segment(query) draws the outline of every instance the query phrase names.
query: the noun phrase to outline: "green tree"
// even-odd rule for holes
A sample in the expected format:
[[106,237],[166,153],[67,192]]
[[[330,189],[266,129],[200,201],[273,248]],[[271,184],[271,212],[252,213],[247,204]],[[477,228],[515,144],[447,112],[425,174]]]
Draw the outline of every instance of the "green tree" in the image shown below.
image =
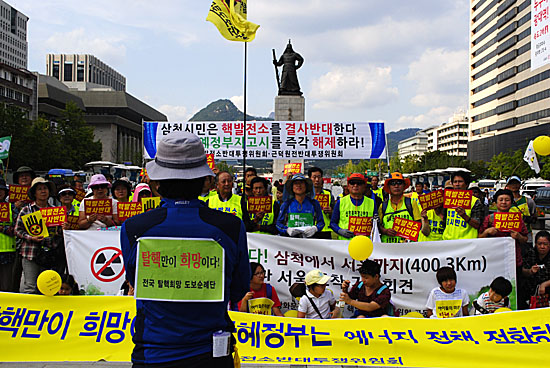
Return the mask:
[[25,112],[18,108],[12,105],[7,105],[1,102],[0,107],[0,137],[7,136],[12,136],[10,149],[9,166],[11,168],[16,168],[23,165],[29,165],[28,156],[33,150],[33,145],[29,144],[31,136],[30,138],[32,124],[25,116]]
[[235,172],[235,170],[233,167],[233,166],[228,165],[227,162],[223,161],[216,163],[216,167],[220,170],[218,171],[226,171],[230,173],[233,176]]

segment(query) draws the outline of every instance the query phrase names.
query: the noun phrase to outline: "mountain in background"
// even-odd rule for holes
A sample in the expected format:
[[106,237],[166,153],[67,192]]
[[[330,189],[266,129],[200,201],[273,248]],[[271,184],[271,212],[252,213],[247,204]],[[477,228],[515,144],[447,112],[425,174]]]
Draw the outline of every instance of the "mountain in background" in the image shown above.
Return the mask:
[[[189,121],[243,121],[243,114],[230,100],[224,99],[220,99],[210,104],[195,114]],[[246,116],[247,121],[272,121],[273,118],[258,117],[247,115]]]
[[398,150],[398,145],[399,141],[409,138],[415,135],[415,133],[422,129],[418,128],[407,128],[395,132],[391,132],[387,133],[387,141],[389,156],[393,156]]

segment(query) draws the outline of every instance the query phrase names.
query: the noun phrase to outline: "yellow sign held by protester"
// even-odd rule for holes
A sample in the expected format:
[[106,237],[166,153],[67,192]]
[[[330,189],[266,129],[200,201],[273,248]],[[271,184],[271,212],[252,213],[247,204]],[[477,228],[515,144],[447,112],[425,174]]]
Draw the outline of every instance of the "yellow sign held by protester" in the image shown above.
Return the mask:
[[22,216],[22,219],[26,230],[27,230],[28,234],[34,237],[42,236],[44,237],[48,237],[49,233],[42,215],[41,211],[37,211],[26,215]]
[[436,314],[438,318],[452,318],[456,316],[462,307],[462,300],[436,300]]
[[160,197],[143,197],[145,198],[141,198],[141,203],[142,213],[144,213],[160,206],[160,201],[161,201]]
[[268,298],[263,297],[261,298],[257,298],[248,300],[248,307],[249,313],[256,314],[268,315],[272,315],[271,311],[274,304],[272,300]]

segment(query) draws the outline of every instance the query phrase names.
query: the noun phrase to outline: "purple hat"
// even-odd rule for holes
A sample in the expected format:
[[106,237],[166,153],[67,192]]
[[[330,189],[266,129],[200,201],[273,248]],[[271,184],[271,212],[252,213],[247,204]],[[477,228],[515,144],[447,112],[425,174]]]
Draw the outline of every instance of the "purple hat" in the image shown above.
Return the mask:
[[111,187],[111,183],[107,181],[104,175],[102,174],[96,174],[94,175],[93,175],[88,186],[91,188],[95,186],[106,184],[107,184],[110,189]]

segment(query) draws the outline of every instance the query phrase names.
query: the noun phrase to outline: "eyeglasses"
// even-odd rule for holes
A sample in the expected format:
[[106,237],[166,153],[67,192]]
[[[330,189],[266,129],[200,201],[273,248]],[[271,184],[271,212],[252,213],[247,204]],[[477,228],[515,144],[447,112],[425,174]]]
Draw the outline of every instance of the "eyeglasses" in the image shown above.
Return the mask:
[[265,275],[266,271],[265,273],[265,269],[264,271],[257,272],[252,275],[255,276],[260,276]]
[[363,185],[366,183],[362,181],[351,181],[347,183],[349,184],[348,185],[352,186],[357,185]]
[[92,187],[92,190],[97,189],[108,189],[109,186],[106,184],[99,184],[101,185],[96,185]]
[[405,183],[401,180],[392,180],[388,182],[389,186],[395,186],[400,185]]
[[61,196],[70,196],[74,195],[73,193],[69,191],[66,191],[59,194]]

